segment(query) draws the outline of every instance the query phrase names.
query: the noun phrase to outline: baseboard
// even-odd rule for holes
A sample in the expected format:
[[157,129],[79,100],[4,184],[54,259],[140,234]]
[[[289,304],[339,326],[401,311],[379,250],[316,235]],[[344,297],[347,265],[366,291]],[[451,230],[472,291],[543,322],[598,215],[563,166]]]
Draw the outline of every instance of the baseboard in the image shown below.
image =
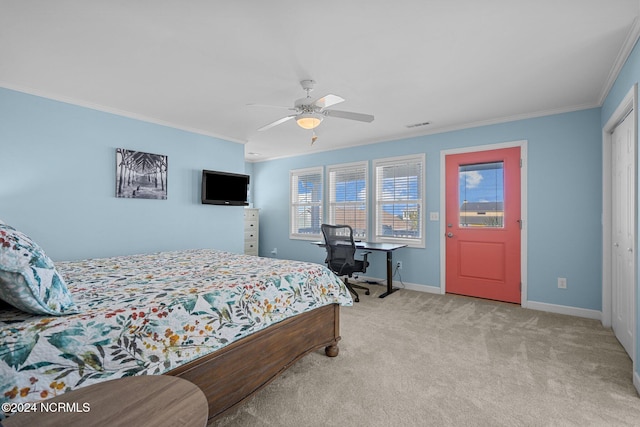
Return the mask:
[[602,321],[602,311],[587,309],[568,306],[553,304],[532,301],[528,301],[523,305],[525,308],[555,313],[598,320]]
[[[394,280],[394,287],[402,289],[407,289],[422,292],[432,293],[437,294],[441,294],[443,293],[441,288],[437,286],[424,285],[404,282],[400,282],[399,280]],[[383,286],[386,286],[386,279],[377,278],[359,275],[356,280],[367,282],[374,282]]]
[[[523,308],[573,316],[587,318],[602,321],[602,311],[574,307],[554,304],[530,301],[523,304]],[[441,287],[435,286],[411,283],[394,280],[394,286],[398,288],[430,293],[437,294],[442,294],[444,293]],[[365,276],[358,276],[356,280],[367,282],[374,282],[381,285],[386,286],[386,280],[378,278]]]
[[404,282],[404,288],[407,289],[422,292],[437,294],[443,294],[441,287],[427,285],[408,283]]
[[640,393],[640,377],[637,372],[634,371],[633,374],[633,383],[636,390],[639,395]]

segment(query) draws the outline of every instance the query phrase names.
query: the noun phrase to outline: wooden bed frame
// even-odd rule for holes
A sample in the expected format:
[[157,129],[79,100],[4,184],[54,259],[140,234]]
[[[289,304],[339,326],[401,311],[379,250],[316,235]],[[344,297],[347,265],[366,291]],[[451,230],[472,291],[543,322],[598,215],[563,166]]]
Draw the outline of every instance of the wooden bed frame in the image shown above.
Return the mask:
[[323,347],[327,356],[334,357],[338,355],[339,327],[339,304],[332,304],[315,309],[285,320],[233,343],[217,351],[168,372],[166,374],[183,378],[197,385],[204,393],[208,400],[210,421],[231,412],[241,403],[271,382],[294,363],[308,353]]

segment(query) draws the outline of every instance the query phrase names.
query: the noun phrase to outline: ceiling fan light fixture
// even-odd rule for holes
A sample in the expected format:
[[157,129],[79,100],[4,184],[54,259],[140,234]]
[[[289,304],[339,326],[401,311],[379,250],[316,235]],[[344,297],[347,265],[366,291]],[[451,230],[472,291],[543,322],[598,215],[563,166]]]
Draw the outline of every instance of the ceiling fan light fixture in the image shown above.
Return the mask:
[[303,113],[296,117],[296,121],[299,126],[305,129],[313,129],[317,127],[321,123],[323,118],[317,114],[309,113]]

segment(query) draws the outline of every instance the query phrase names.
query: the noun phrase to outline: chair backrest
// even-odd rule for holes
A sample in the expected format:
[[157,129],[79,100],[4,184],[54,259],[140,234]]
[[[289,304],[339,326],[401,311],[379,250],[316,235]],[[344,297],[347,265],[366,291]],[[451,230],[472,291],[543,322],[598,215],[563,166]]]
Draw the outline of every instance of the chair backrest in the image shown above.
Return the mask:
[[339,275],[352,273],[355,264],[354,256],[356,251],[356,246],[354,241],[352,228],[348,225],[336,225],[322,224],[321,228],[325,241],[325,246],[327,253],[327,257],[325,261],[330,269]]

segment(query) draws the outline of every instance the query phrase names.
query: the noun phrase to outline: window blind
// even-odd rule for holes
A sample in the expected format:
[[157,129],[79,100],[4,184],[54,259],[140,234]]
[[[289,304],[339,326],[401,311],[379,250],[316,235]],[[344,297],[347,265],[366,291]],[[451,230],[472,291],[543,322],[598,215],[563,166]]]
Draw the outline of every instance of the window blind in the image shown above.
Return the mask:
[[411,240],[423,245],[424,240],[423,231],[423,204],[424,156],[406,157],[380,160],[375,162],[374,172],[376,189],[375,222],[375,232],[377,240]]
[[367,206],[368,202],[367,191],[367,162],[361,162],[353,164],[332,166],[328,167],[329,207],[329,223],[334,224],[347,225],[351,226],[354,232],[354,237],[361,239],[367,239],[368,217],[368,211]]
[[295,170],[290,171],[290,236],[295,237],[312,238],[312,239],[321,237],[321,228],[323,213],[323,171],[321,167],[316,168]]

